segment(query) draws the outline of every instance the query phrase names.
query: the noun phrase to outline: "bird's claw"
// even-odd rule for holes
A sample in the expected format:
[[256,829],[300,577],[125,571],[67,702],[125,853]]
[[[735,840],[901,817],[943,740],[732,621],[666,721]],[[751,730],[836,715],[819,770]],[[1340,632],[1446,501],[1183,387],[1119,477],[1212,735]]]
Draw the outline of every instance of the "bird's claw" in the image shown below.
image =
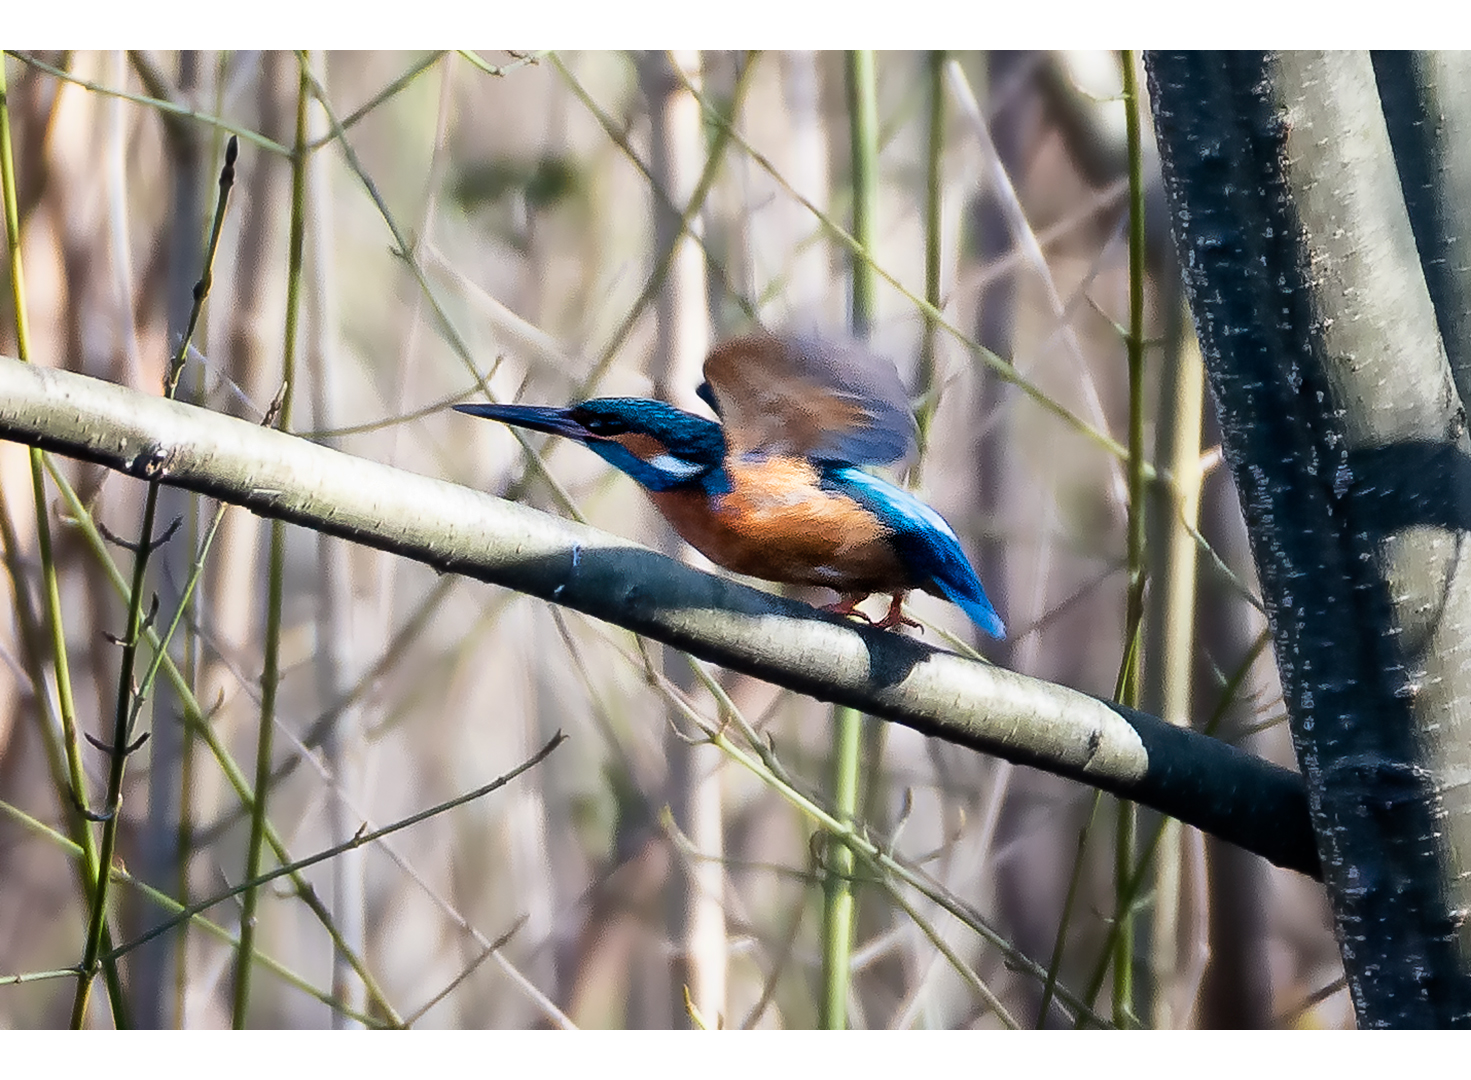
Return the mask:
[[891,608],[889,612],[880,620],[875,623],[870,620],[871,624],[880,629],[892,629],[906,627],[912,627],[923,630],[920,621],[909,618],[896,608]]
[[883,618],[876,621],[856,607],[862,597],[846,597],[821,609],[826,612],[842,616],[855,617],[870,625],[880,629],[900,629],[907,626],[923,630],[919,622],[904,615],[902,606],[906,593],[896,593],[891,600],[890,607]]
[[892,594],[889,609],[883,618],[874,625],[882,629],[895,629],[907,626],[922,630],[920,623],[905,616],[902,609],[904,601],[907,595],[907,591],[900,591]]

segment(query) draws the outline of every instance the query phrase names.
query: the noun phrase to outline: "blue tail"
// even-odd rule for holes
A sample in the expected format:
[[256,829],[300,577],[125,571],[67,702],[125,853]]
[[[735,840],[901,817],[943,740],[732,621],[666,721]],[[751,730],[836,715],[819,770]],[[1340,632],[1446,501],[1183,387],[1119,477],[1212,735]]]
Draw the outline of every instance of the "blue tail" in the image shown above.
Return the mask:
[[944,577],[935,574],[934,583],[947,599],[963,609],[976,625],[992,637],[999,640],[1005,638],[1005,626],[987,597],[979,580],[967,563],[963,575],[953,571]]
[[873,511],[894,532],[893,541],[902,558],[921,586],[939,594],[962,608],[977,626],[995,639],[1005,638],[1004,624],[986,596],[983,586],[966,557],[954,532],[939,513],[907,492],[871,474],[850,466],[827,469],[825,480]]

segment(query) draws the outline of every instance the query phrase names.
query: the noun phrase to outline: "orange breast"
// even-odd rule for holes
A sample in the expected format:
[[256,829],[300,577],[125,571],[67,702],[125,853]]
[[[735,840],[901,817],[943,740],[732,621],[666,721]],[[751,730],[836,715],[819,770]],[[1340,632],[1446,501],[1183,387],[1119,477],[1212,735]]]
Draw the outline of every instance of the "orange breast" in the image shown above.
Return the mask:
[[804,461],[775,458],[726,462],[733,490],[713,498],[695,490],[650,493],[659,509],[684,539],[718,565],[736,572],[773,581],[825,586],[847,592],[895,590],[912,586],[889,540],[890,530],[853,499],[819,489],[817,471]]

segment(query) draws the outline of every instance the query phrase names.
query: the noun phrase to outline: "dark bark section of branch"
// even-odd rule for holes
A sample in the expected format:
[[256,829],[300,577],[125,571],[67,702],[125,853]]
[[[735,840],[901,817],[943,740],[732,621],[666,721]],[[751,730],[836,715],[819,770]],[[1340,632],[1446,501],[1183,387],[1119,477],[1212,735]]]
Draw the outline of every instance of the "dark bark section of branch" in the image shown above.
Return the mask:
[[254,511],[556,602],[737,670],[824,700],[849,705],[948,741],[1093,785],[1162,811],[1291,869],[1318,874],[1302,779],[1297,775],[1220,742],[1059,686],[965,659],[891,632],[875,630],[683,565],[624,540],[460,487],[353,457],[232,418],[148,396],[75,374],[36,368],[0,357],[0,435],[248,507]]
[[1462,952],[1457,843],[1465,779],[1453,745],[1465,711],[1463,549],[1468,513],[1465,420],[1438,338],[1392,167],[1367,56],[1151,54],[1150,87],[1180,256],[1271,618],[1297,753],[1305,778],[1346,969],[1360,1022],[1368,1026],[1446,1027],[1471,1022],[1471,979]]

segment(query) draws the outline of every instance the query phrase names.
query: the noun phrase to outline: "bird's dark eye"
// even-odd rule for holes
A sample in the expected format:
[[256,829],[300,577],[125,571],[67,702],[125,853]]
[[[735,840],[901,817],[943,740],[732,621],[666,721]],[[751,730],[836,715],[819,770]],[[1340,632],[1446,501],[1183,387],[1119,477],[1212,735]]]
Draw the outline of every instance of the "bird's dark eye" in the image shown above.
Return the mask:
[[628,429],[626,423],[618,418],[600,415],[581,415],[574,417],[590,432],[597,435],[610,436],[626,433]]

